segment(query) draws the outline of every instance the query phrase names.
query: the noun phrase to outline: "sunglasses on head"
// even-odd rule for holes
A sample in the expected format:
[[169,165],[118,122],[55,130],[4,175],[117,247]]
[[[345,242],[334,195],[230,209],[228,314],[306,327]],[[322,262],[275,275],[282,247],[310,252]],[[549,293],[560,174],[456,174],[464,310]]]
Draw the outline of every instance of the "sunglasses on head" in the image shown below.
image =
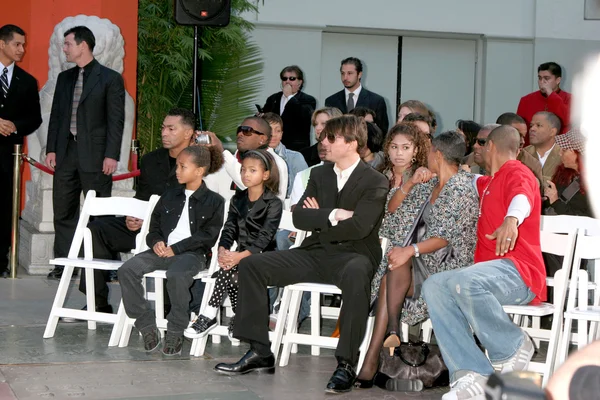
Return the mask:
[[476,139],[476,143],[480,146],[484,147],[487,141],[487,139]]
[[236,133],[239,134],[240,132],[243,133],[244,136],[250,136],[253,134],[261,135],[265,135],[264,133],[257,131],[253,128],[249,126],[239,126]]
[[291,76],[293,77],[281,77],[281,80],[285,82],[286,81],[292,81],[292,82],[297,80],[299,78]]

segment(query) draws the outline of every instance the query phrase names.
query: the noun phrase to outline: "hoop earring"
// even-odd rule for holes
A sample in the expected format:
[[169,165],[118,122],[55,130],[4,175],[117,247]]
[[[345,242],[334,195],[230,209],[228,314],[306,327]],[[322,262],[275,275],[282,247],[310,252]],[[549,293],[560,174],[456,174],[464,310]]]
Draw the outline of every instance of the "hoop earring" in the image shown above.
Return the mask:
[[411,160],[411,164],[415,164],[417,160],[416,159],[414,156]]

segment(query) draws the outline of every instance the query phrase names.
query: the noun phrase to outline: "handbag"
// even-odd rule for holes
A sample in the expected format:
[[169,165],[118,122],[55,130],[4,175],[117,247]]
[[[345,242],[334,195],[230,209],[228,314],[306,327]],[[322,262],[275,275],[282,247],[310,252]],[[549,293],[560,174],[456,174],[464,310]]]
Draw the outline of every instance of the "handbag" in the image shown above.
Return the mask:
[[395,349],[393,356],[390,356],[386,348],[382,348],[380,355],[380,363],[379,372],[384,374],[393,379],[414,380],[420,380],[423,384],[423,388],[429,388],[449,385],[449,372],[443,360],[439,347],[435,344],[431,344],[420,341],[414,342],[403,343]]

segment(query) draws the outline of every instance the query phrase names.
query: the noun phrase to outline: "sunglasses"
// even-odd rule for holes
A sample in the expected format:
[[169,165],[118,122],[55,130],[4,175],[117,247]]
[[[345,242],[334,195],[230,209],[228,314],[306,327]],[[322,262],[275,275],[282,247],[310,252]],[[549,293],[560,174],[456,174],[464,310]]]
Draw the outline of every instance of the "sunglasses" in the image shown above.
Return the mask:
[[321,132],[321,133],[318,139],[318,142],[323,142],[324,140],[328,140],[330,144],[331,143],[334,143],[336,140],[338,136],[337,136],[333,133],[329,133]]
[[475,141],[479,146],[483,146],[482,147],[486,145],[487,139],[476,139]]
[[297,80],[299,78],[291,76],[293,77],[281,77],[281,80],[285,82],[286,81],[292,81],[292,82]]
[[239,134],[240,132],[243,133],[244,136],[250,136],[253,134],[261,135],[265,135],[264,133],[257,131],[253,128],[249,126],[239,126],[237,129],[236,133]]

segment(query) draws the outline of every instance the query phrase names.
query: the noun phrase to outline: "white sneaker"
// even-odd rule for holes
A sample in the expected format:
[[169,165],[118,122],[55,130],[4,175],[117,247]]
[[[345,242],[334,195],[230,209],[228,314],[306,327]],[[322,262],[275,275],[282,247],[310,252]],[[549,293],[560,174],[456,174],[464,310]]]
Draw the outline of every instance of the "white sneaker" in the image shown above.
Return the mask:
[[479,374],[474,372],[463,371],[456,373],[462,375],[455,381],[450,384],[451,391],[442,396],[442,400],[486,400],[485,391],[485,387],[488,377]]
[[503,374],[515,371],[523,371],[527,370],[535,351],[534,345],[531,339],[527,333],[523,331],[524,339],[521,346],[511,358],[502,363],[491,364],[496,372]]

